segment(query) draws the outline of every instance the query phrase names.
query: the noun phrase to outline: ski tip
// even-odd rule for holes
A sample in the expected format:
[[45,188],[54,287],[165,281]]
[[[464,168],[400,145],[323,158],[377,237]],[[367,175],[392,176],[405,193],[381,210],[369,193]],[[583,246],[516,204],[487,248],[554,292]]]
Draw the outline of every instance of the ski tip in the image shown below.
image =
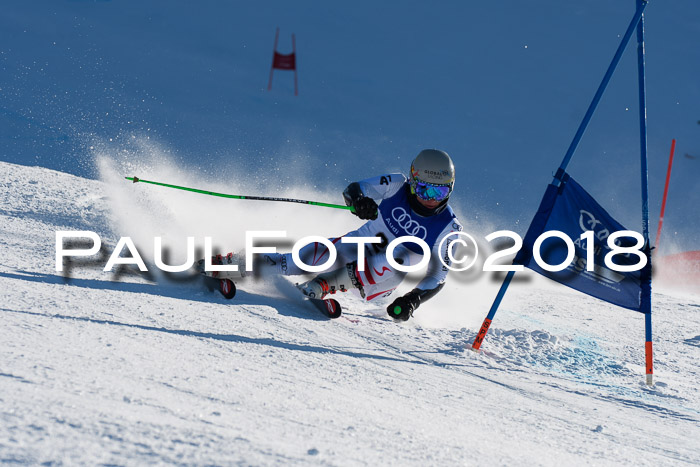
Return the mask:
[[234,283],[229,279],[220,280],[219,289],[221,293],[225,298],[229,300],[235,297],[236,293],[236,287]]
[[342,308],[338,301],[334,299],[319,299],[309,298],[308,300],[320,311],[329,318],[334,319],[339,318],[342,314]]
[[328,299],[323,301],[325,302],[329,313],[329,317],[333,319],[340,317],[342,313],[342,308],[336,299]]

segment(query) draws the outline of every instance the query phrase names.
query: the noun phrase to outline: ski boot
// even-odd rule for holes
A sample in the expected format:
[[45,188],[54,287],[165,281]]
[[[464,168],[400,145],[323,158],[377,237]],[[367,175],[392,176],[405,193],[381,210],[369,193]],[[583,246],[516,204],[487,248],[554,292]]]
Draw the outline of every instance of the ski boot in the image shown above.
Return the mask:
[[[212,257],[211,265],[238,265],[238,271],[205,271],[205,259],[199,260],[196,265],[196,269],[209,281],[215,281],[219,291],[226,299],[232,299],[236,294],[237,289],[232,279],[239,280],[247,276],[244,267],[245,255],[229,253],[226,255],[217,255]],[[214,284],[207,285],[210,289],[215,288]]]
[[352,266],[353,263],[349,263],[346,268],[342,268],[322,274],[309,281],[295,285],[306,297],[314,299],[324,299],[328,295],[332,295],[338,292],[347,292],[348,287],[356,288],[358,284],[352,280],[350,273],[355,270]]
[[245,254],[241,253],[235,254],[230,252],[226,255],[216,255],[212,257],[211,264],[216,266],[221,265],[225,266],[236,265],[238,266],[238,271],[205,271],[205,259],[200,259],[196,265],[196,269],[202,274],[206,276],[221,280],[228,279],[238,280],[246,277],[245,264]]

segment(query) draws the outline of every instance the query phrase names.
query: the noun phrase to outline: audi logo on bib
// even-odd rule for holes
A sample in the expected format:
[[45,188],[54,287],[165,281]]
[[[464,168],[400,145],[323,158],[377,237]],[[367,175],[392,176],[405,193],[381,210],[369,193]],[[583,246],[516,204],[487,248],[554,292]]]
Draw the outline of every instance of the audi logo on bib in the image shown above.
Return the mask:
[[401,207],[395,207],[391,212],[393,220],[405,231],[407,235],[417,237],[423,240],[425,240],[427,236],[427,231],[425,227],[421,225],[416,221],[412,219],[410,215]]

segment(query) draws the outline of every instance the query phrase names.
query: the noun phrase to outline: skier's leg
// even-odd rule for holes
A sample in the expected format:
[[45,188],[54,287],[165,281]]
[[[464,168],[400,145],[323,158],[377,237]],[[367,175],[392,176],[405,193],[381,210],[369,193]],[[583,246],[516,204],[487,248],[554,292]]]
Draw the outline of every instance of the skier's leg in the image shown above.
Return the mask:
[[329,294],[334,294],[337,292],[344,292],[356,287],[357,283],[352,278],[352,267],[353,263],[348,263],[345,268],[341,268],[320,274],[308,281],[297,285],[297,288],[305,295],[311,298],[323,298]]
[[211,258],[211,265],[216,266],[238,266],[238,271],[218,271],[206,270],[205,260],[201,259],[196,263],[195,267],[201,274],[218,279],[231,279],[236,280],[244,278],[248,275],[245,270],[245,256],[240,254],[233,253],[229,253],[226,255],[216,255]]
[[[259,272],[260,276],[265,277],[275,275],[300,275],[309,274],[309,272],[301,268],[293,259],[291,253],[262,254],[260,259],[256,261],[254,270]],[[325,269],[324,273],[344,268],[347,263],[356,259],[357,253],[357,247],[355,244],[345,243],[341,242],[341,237],[327,239],[335,248],[337,255],[336,260]],[[329,259],[330,255],[329,249],[325,244],[318,242],[311,242],[299,250],[299,259],[307,266],[316,266],[324,264]],[[357,231],[352,231],[342,236],[345,237],[357,236]]]
[[[321,298],[328,294],[332,294],[338,291],[344,292],[350,290],[358,292],[361,297],[368,301],[376,298],[388,296],[405,278],[406,273],[394,269],[389,263],[384,250],[376,251],[370,248],[365,249],[365,258],[362,264],[364,266],[359,268],[356,256],[356,246],[353,245],[352,261],[345,262],[345,266],[332,271],[323,273],[311,280],[298,286],[306,295],[316,298]],[[408,259],[400,256],[395,259],[399,264],[408,263]],[[345,258],[351,256],[346,254]]]
[[[301,275],[310,273],[297,265],[294,261],[291,253],[267,253],[253,256],[253,271],[246,271],[246,254],[244,250],[237,253],[229,253],[225,255],[216,255],[211,259],[212,265],[238,266],[238,271],[205,271],[205,266],[203,258],[197,264],[197,269],[206,275],[221,279],[225,278],[240,279],[250,276],[259,277],[267,277],[279,275]],[[316,266],[324,263],[328,260],[330,253],[325,244],[318,242],[313,242],[304,246],[299,253],[300,261],[309,266]],[[340,241],[341,237],[327,239],[336,247],[337,257],[335,263],[326,267],[328,272],[342,267],[356,255],[356,245],[343,243]],[[357,232],[352,230],[344,236],[356,236]]]
[[[393,268],[388,262],[384,250],[380,253],[367,256],[362,272],[355,264],[355,276],[357,285],[356,287],[360,292],[361,297],[369,301],[390,295],[403,280],[408,273],[399,271]],[[401,258],[395,258],[401,265],[405,260]]]
[[[358,248],[356,243],[343,243],[340,237],[328,239],[337,252],[336,259],[325,271],[311,280],[298,285],[299,289],[306,295],[313,298],[321,298],[328,294],[333,294],[339,291],[344,292],[350,289],[357,289],[362,297],[366,296],[363,287],[364,283],[373,290],[379,290],[374,286],[396,275],[387,273],[388,268],[383,253],[377,254],[373,248],[365,248],[365,265],[374,264],[376,279],[370,271],[359,272],[357,266]],[[235,273],[222,272],[215,275],[220,278],[230,277],[235,279],[252,275],[259,277],[267,277],[281,275],[299,275],[310,274],[294,261],[291,253],[270,253],[258,255],[254,260],[253,273],[245,271],[245,252],[216,257],[213,264],[238,265],[239,271]],[[299,258],[306,266],[316,266],[324,264],[330,256],[329,248],[322,242],[313,242],[304,246],[299,252]],[[359,236],[359,231],[352,231],[344,235],[346,237]],[[384,294],[388,290],[382,289],[376,296]],[[401,281],[399,277],[397,284]]]
[[[374,290],[378,290],[374,285],[387,280],[395,276],[394,271],[390,274],[386,272],[390,270],[386,261],[383,250],[376,251],[372,246],[364,248],[364,259],[362,263],[367,268],[370,264],[377,268],[377,280],[372,276],[366,277],[369,272],[359,271],[358,264],[358,244],[338,242],[339,239],[331,239],[337,251],[337,258],[333,265],[328,271],[318,275],[314,279],[298,285],[299,289],[307,296],[315,298],[322,298],[328,294],[333,294],[339,291],[343,292],[355,289],[364,299],[365,295],[363,284],[367,284]],[[315,265],[328,259],[325,255],[329,252],[323,245],[311,244],[301,250],[300,257],[307,265]],[[344,236],[348,237],[360,235],[361,231],[352,231]],[[383,288],[379,296],[388,291]],[[393,290],[397,285],[393,285],[388,289]],[[396,279],[398,284],[401,280],[402,276]],[[299,274],[303,274],[303,270],[299,269]],[[368,236],[365,232],[363,236]]]

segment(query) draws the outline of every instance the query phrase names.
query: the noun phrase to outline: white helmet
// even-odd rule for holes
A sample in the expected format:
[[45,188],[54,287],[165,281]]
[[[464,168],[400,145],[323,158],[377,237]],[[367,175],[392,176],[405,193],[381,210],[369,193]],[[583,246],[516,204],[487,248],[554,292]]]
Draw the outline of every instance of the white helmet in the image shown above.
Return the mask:
[[419,153],[412,163],[409,180],[411,188],[411,193],[424,200],[446,201],[449,197],[453,189],[455,180],[455,170],[454,165],[449,155],[444,151],[433,149],[425,149]]

